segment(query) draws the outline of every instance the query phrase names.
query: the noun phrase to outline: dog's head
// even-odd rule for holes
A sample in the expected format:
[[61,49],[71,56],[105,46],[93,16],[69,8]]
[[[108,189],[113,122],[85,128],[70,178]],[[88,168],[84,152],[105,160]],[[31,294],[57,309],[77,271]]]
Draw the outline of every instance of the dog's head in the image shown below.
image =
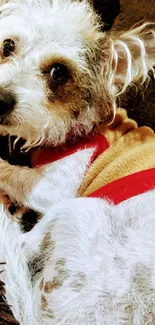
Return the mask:
[[[92,128],[101,122],[106,124],[113,120],[115,111],[115,102],[117,74],[121,75],[118,65],[118,54],[121,43],[114,48],[114,43],[108,34],[101,32],[101,26],[99,18],[88,1],[54,0],[3,0],[0,9],[0,133],[6,133],[27,139],[27,146],[34,146],[44,142],[56,145],[64,142],[68,136],[81,134],[90,132]],[[125,70],[121,60],[120,69]],[[128,59],[125,53],[124,58]]]

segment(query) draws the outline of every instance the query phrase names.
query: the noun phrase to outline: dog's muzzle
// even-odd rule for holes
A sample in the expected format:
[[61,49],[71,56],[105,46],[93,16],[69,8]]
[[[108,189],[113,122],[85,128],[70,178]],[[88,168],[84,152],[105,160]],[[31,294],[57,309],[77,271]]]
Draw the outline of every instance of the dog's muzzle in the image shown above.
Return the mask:
[[13,110],[16,102],[15,95],[12,93],[5,90],[1,88],[0,89],[0,121],[1,123],[1,119],[8,114]]

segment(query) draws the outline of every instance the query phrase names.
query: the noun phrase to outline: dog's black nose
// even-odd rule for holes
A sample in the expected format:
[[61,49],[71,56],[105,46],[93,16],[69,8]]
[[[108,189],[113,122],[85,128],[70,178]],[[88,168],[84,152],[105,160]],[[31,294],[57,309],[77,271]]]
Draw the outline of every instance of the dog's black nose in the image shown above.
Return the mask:
[[0,89],[0,116],[6,115],[7,114],[11,111],[13,110],[16,100],[15,101],[15,96],[10,93]]

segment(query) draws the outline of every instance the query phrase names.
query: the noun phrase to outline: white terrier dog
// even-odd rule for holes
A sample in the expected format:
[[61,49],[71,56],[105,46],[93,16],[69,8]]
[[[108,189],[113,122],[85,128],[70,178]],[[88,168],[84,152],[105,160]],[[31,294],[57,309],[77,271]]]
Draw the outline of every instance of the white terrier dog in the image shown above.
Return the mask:
[[[94,149],[88,148],[43,167],[35,168],[12,166],[1,159],[0,164],[0,189],[9,196],[11,200],[42,213],[43,217],[29,233],[23,234],[18,225],[9,218],[9,213],[3,212],[0,219],[0,256],[2,261],[6,262],[1,278],[5,284],[7,302],[11,307],[14,315],[21,325],[51,324],[56,325],[98,325],[102,324],[115,325],[133,325],[154,324],[155,316],[154,302],[155,298],[155,216],[155,190],[129,200],[117,206],[113,206],[104,200],[83,198],[76,198],[78,189],[81,183]],[[130,83],[140,79],[144,81],[147,77],[147,72],[155,64],[155,37],[151,25],[147,24],[121,35],[114,33],[108,34],[100,32],[100,20],[87,1],[56,0],[24,1],[12,0],[8,1],[3,0],[0,9],[0,133],[26,138],[25,148],[29,149],[36,146],[49,145],[54,147],[64,143],[71,138],[88,134],[101,123],[110,123],[115,115],[117,93],[125,90]]]

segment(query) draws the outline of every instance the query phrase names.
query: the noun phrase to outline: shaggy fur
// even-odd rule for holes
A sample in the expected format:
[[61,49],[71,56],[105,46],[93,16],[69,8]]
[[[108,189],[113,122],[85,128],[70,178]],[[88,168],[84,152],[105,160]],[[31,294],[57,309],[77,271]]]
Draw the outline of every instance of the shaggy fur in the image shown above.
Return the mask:
[[[28,233],[22,234],[17,224],[13,222],[6,212],[2,211],[0,221],[0,234],[1,260],[5,261],[6,265],[2,266],[3,272],[0,277],[6,285],[6,299],[20,325],[56,324],[85,325],[103,324],[118,325],[126,324],[153,325],[155,316],[154,305],[155,240],[154,236],[155,226],[154,212],[155,206],[155,195],[154,190],[129,200],[117,206],[113,206],[103,200],[74,198],[85,168],[92,153],[89,149],[75,154],[49,165],[47,173],[47,179],[42,180],[34,190],[29,199],[29,206],[40,208],[40,202],[42,211],[47,211],[39,223]],[[60,203],[54,204],[57,200],[55,180],[61,183],[61,187],[56,188]],[[79,170],[79,159],[83,168]],[[72,173],[75,177],[67,181]]]
[[[143,126],[146,125],[150,127],[155,131],[155,91],[154,93],[155,86],[155,82],[154,73],[150,72],[149,81],[141,87],[138,82],[137,84],[132,86],[121,96],[121,100],[119,105],[127,110],[129,117],[136,120],[139,126]],[[137,23],[144,21],[150,21],[155,23],[155,4],[154,0],[132,0],[134,1],[128,0],[120,0],[120,6],[121,8],[119,16],[117,17],[113,26],[114,29],[121,31],[127,30]]]
[[[154,244],[154,191],[128,201],[115,208],[103,200],[76,198],[78,189],[81,183],[93,150],[89,149],[75,154],[45,167],[31,169],[27,167],[13,166],[0,159],[0,187],[13,201],[42,213],[44,218],[28,233],[23,235],[18,224],[12,221],[8,212],[2,210],[0,221],[0,260],[7,263],[2,268],[1,279],[5,284],[7,302],[10,306],[16,319],[22,325],[59,324],[74,325],[125,324],[134,325],[153,324],[154,318]],[[28,149],[41,145],[55,146],[64,143],[72,137],[88,134],[101,123],[108,124],[114,119],[117,95],[125,91],[129,84],[138,80],[145,82],[148,70],[155,64],[155,46],[154,25],[146,24],[124,33],[102,33],[99,19],[88,1],[54,0],[26,0],[22,1],[14,0],[4,1],[0,8],[0,91],[1,103],[8,104],[6,111],[0,112],[0,133],[17,136],[16,143],[20,137],[27,139],[24,148]],[[148,208],[146,202],[150,201]]]

